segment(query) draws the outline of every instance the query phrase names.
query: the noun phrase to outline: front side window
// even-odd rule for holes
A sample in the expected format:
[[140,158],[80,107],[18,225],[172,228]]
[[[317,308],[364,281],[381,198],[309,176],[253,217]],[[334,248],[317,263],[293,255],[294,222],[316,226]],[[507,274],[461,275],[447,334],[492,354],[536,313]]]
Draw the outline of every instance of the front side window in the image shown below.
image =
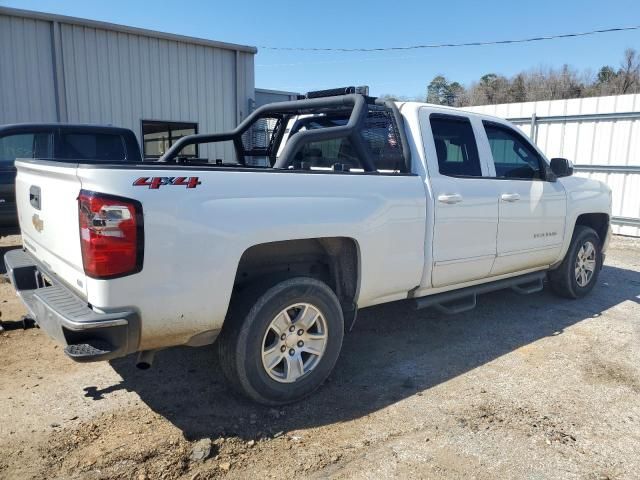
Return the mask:
[[[159,158],[178,140],[184,136],[197,133],[197,123],[171,122],[150,121],[142,120],[143,142],[143,154],[145,158]],[[198,157],[198,152],[197,145],[193,144],[186,147],[180,152],[179,156],[186,157]]]
[[491,149],[495,167],[497,178],[519,179],[530,180],[539,179],[543,178],[542,171],[542,160],[540,156],[532,146],[517,133],[510,128],[489,122],[483,122]]
[[50,145],[51,134],[47,133],[26,133],[10,135],[0,138],[0,164],[12,164],[17,158],[51,158]]
[[440,174],[448,176],[460,177],[481,177],[482,175],[477,146],[472,126],[468,118],[449,115],[431,114],[430,119],[431,127],[435,144]]

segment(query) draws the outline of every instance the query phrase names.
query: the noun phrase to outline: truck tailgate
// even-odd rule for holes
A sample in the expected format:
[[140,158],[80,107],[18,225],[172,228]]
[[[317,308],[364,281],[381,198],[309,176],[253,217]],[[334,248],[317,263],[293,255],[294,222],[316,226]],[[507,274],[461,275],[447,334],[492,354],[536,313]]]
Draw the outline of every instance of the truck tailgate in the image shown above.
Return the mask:
[[54,164],[50,162],[16,161],[17,172],[16,183],[16,198],[19,221],[25,248],[49,271],[78,293],[86,297],[86,284],[80,242],[77,198],[81,188],[81,184],[76,174],[76,164]]

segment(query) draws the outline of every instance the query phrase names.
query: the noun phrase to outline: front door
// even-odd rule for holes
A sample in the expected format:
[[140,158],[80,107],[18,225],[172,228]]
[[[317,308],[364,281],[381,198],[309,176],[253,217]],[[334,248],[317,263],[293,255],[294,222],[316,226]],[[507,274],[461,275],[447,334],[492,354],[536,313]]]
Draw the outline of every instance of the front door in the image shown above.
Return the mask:
[[558,182],[547,181],[544,159],[522,134],[504,124],[485,121],[483,123],[491,151],[495,170],[495,182],[498,188],[499,202],[499,217],[497,241],[497,257],[490,274],[496,275],[548,265],[552,263],[558,258],[563,241],[564,227],[566,215],[566,195],[563,186]]

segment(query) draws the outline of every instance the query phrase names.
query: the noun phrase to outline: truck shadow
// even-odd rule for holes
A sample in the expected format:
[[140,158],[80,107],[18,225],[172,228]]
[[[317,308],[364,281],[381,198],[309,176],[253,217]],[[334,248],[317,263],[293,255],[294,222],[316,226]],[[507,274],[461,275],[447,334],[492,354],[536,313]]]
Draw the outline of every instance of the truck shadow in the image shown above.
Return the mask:
[[20,229],[18,225],[9,225],[11,226],[4,225],[0,225],[0,237],[16,235],[20,235],[21,233]]
[[259,406],[231,392],[225,384],[217,365],[214,348],[177,348],[159,352],[153,369],[145,372],[136,369],[132,358],[114,360],[111,365],[123,378],[122,382],[101,390],[91,386],[85,389],[85,396],[98,400],[113,391],[123,389],[136,392],[150,408],[170,421],[190,440],[223,435],[236,435],[246,439],[273,435],[279,432],[330,424],[361,417],[408,397],[422,392],[523,346],[548,336],[561,334],[565,328],[592,317],[625,301],[640,303],[640,272],[607,266],[603,270],[596,289],[582,301],[561,300],[547,290],[524,297],[508,290],[481,296],[476,310],[450,317],[433,310],[414,311],[407,301],[362,310],[354,330],[345,337],[341,356],[333,374],[317,393],[299,403],[276,409]]

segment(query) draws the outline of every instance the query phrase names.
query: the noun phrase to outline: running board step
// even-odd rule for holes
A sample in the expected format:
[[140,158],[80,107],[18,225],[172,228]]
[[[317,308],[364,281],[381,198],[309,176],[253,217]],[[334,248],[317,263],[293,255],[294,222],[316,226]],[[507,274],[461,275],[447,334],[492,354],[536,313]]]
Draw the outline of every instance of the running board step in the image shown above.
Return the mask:
[[520,293],[533,293],[542,290],[543,286],[543,281],[546,275],[546,271],[540,271],[527,274],[516,277],[499,280],[451,291],[420,297],[414,299],[414,305],[416,309],[435,307],[444,312],[452,314],[459,313],[472,309],[476,306],[476,299],[477,295],[507,288],[511,288]]
[[465,297],[461,297],[457,299],[447,302],[437,303],[433,306],[444,313],[451,314],[456,314],[471,310],[476,307],[477,301],[477,295],[473,294]]
[[64,349],[65,354],[74,360],[82,362],[99,360],[100,358],[111,354],[114,350],[111,344],[102,340],[96,339],[85,341],[87,343],[67,345]]
[[543,279],[541,278],[529,282],[523,283],[518,284],[511,287],[514,291],[520,294],[530,294],[538,292],[543,290]]

